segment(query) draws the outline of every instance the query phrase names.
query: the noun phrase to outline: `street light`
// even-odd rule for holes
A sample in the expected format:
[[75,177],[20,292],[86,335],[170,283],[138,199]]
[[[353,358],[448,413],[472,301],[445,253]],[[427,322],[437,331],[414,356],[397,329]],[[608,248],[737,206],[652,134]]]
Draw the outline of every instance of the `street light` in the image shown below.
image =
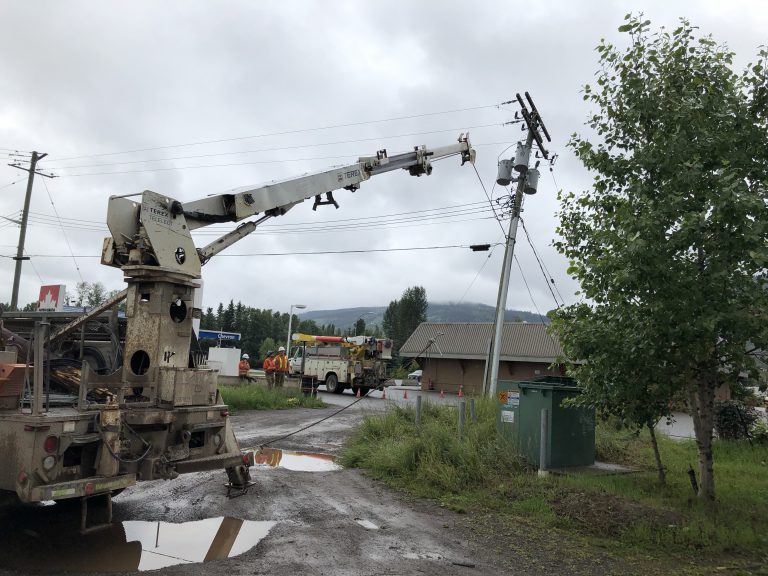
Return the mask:
[[303,304],[292,304],[290,307],[289,319],[288,330],[287,342],[286,347],[286,355],[290,355],[291,335],[291,330],[293,311],[294,308],[299,309],[305,309],[307,306]]

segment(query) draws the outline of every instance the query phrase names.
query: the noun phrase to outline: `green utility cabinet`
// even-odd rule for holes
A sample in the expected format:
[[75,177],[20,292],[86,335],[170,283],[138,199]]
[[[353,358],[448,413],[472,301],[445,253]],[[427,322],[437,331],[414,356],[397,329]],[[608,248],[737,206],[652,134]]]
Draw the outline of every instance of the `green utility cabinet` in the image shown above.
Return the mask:
[[574,380],[569,378],[543,377],[533,381],[512,383],[519,389],[518,426],[517,431],[521,456],[532,465],[538,466],[540,457],[541,415],[542,409],[549,410],[548,433],[549,439],[547,469],[593,465],[595,458],[595,414],[594,409],[582,407],[563,405],[564,400],[580,395],[580,391]]

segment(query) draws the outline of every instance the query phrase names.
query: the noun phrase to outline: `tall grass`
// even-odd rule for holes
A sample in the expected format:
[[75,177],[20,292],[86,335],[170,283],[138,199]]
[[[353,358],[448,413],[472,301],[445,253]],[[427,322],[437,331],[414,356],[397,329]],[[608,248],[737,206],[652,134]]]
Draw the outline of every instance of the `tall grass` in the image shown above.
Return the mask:
[[260,386],[243,386],[237,387],[221,386],[219,389],[223,399],[231,411],[252,410],[284,409],[301,407],[310,408],[322,408],[326,405],[318,397],[304,397],[300,390],[282,388],[270,389]]
[[434,497],[444,500],[453,496],[465,495],[468,490],[495,489],[507,482],[510,474],[518,474],[522,468],[516,454],[509,441],[496,435],[494,405],[492,401],[482,399],[475,402],[479,422],[466,421],[463,436],[459,438],[457,427],[457,407],[438,406],[424,402],[421,427],[416,427],[414,408],[394,406],[382,416],[367,417],[346,445],[341,457],[341,462],[344,466],[365,468],[373,476],[421,496]]
[[495,402],[477,399],[478,423],[467,422],[463,437],[458,437],[456,407],[424,405],[421,427],[416,426],[413,408],[392,407],[386,414],[367,417],[346,446],[341,458],[343,466],[364,468],[372,476],[415,495],[436,499],[458,510],[496,510],[505,515],[532,520],[544,527],[564,528],[602,541],[606,545],[660,555],[690,551],[709,557],[737,553],[751,557],[768,552],[768,445],[719,440],[715,445],[715,475],[717,500],[714,504],[700,503],[692,490],[688,473],[689,464],[697,471],[696,445],[691,441],[677,442],[659,435],[660,450],[667,473],[667,486],[659,486],[649,435],[598,425],[596,447],[599,460],[625,464],[637,469],[636,473],[612,475],[573,474],[539,479],[519,458],[514,444],[496,434]]

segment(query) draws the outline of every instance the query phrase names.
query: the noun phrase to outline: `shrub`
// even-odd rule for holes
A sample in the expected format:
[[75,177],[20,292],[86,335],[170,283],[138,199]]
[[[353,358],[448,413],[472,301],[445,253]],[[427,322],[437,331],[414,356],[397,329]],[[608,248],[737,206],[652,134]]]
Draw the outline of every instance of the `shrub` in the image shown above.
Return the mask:
[[727,400],[729,401],[717,402],[715,408],[715,429],[718,435],[722,439],[736,440],[751,437],[750,431],[754,425],[758,418],[757,412],[740,401],[736,400]]

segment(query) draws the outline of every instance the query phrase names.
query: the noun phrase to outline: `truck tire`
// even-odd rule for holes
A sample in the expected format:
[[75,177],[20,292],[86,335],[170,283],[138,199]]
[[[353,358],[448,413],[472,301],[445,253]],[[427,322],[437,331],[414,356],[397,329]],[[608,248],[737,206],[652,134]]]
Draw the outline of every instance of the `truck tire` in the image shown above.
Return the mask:
[[336,374],[331,373],[326,376],[325,384],[326,390],[330,393],[341,394],[344,390],[344,386],[339,383]]

